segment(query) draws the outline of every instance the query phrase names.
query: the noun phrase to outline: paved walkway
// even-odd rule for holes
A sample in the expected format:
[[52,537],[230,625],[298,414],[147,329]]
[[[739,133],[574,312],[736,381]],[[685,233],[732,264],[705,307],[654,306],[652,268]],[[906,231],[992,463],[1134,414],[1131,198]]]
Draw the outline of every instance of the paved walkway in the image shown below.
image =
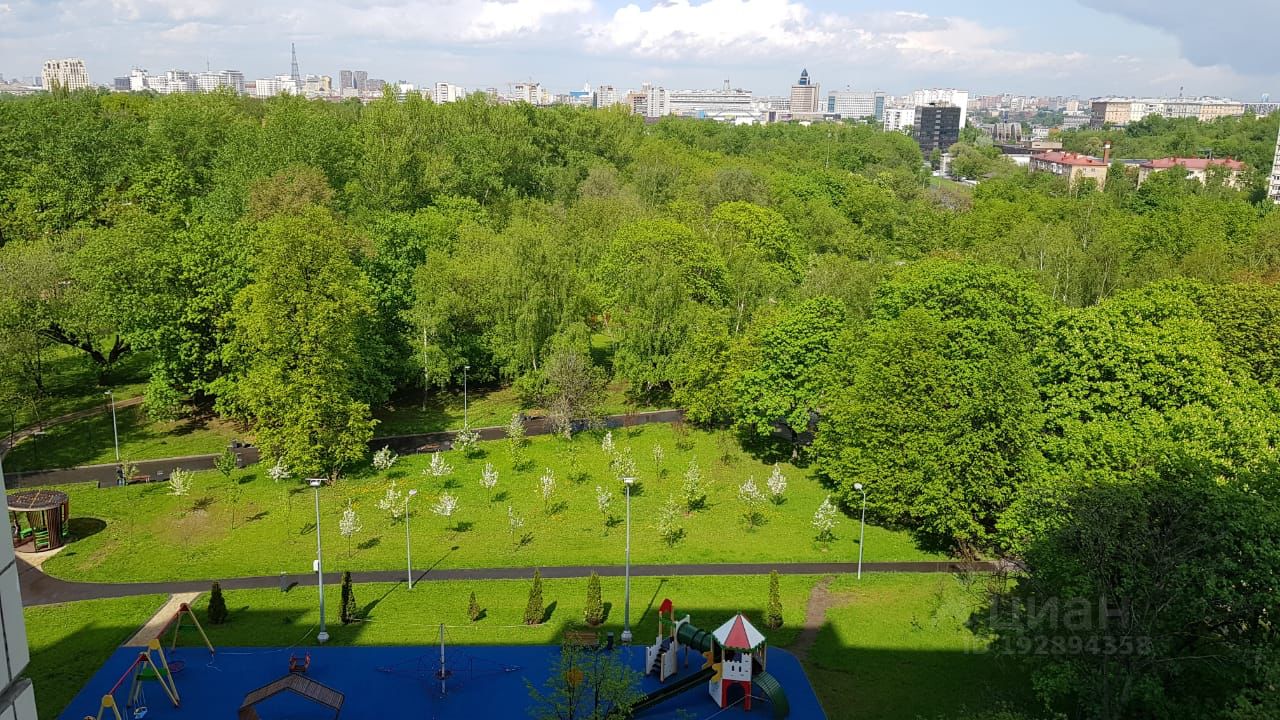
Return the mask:
[[169,599],[143,626],[134,636],[121,645],[124,647],[147,647],[152,639],[162,639],[162,635],[167,629],[181,605],[193,603],[201,593],[197,592],[175,593]]
[[[32,426],[18,430],[0,441],[0,459],[15,445],[23,440],[45,430],[49,427],[100,414],[110,411],[110,402],[104,402],[104,404],[44,420]],[[131,398],[115,401],[115,410],[136,406],[143,402],[142,395]]]
[[[95,483],[114,486],[116,475],[116,463],[109,463],[62,469],[41,470],[6,474],[6,485],[11,488],[80,483]],[[387,445],[400,454],[429,453],[450,448],[457,431],[442,431],[422,434],[375,438],[368,443],[372,452]],[[176,467],[191,470],[209,470],[214,468],[218,454],[208,454],[138,461],[135,462],[139,473],[151,477],[155,481],[165,481]],[[683,410],[673,409],[608,416],[604,418],[605,427],[616,428],[658,423],[671,423],[683,419]],[[525,420],[526,436],[553,434],[554,429],[549,418],[536,417]],[[260,461],[259,448],[247,446],[235,449],[241,468]],[[505,437],[505,426],[476,428],[482,440],[497,440]]]
[[[19,556],[17,561],[24,604],[30,606],[72,601],[154,594],[170,594],[207,591],[213,580],[218,580],[224,590],[270,588],[315,585],[315,574],[300,574],[166,582],[119,583],[97,583],[65,581],[48,575]],[[636,577],[766,575],[775,570],[784,575],[826,575],[854,573],[858,563],[817,563],[758,563],[710,564],[632,565],[631,574]],[[435,569],[414,571],[414,583],[453,580],[525,580],[531,577],[534,567]],[[874,562],[862,564],[864,572],[946,573],[989,572],[997,569],[997,564],[989,562],[940,561],[936,562]],[[555,566],[539,568],[543,578],[584,578],[595,572],[605,577],[620,577],[625,574],[622,566]],[[352,572],[355,583],[391,583],[406,581],[406,570]],[[325,583],[340,583],[340,572],[325,573]]]

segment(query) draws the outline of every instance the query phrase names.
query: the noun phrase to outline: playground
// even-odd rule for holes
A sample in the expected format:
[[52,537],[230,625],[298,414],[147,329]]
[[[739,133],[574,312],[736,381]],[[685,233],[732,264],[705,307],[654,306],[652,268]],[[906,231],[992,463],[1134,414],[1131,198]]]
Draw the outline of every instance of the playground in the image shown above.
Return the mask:
[[[117,649],[61,716],[65,720],[95,718],[162,719],[203,720],[217,718],[363,718],[407,716],[448,720],[471,720],[488,717],[527,717],[530,702],[529,684],[541,688],[558,666],[558,646],[441,646],[268,648],[184,646],[174,649],[154,641],[150,648]],[[665,625],[651,647],[637,641],[620,653],[633,669],[643,672],[654,653],[662,653],[662,682],[657,671],[645,675],[640,690],[647,695],[634,716],[642,720],[725,717],[745,712],[749,699],[754,717],[783,717],[824,720],[824,714],[798,660],[777,648],[767,651],[767,672],[755,682],[730,679],[750,677],[751,656],[736,648],[763,641],[739,615],[727,620],[725,633],[698,630],[686,620]],[[739,691],[724,693],[724,708],[708,689],[731,684]],[[711,639],[724,634],[728,647]]]

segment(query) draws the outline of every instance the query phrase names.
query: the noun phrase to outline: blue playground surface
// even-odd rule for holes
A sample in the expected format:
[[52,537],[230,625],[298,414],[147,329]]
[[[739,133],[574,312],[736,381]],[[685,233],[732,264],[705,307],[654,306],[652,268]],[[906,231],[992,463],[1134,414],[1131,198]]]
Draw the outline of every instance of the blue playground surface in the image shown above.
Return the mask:
[[[202,647],[182,647],[166,653],[169,663],[183,662],[174,675],[182,706],[174,708],[157,682],[144,683],[148,720],[224,720],[235,717],[246,694],[287,675],[290,657],[310,653],[310,668],[304,676],[345,694],[341,719],[409,717],[430,720],[473,720],[529,717],[530,695],[526,681],[541,689],[558,660],[559,646],[446,646],[445,661],[454,671],[443,697],[435,673],[439,665],[439,648],[430,646],[358,647],[327,646],[304,648],[219,648],[214,656]],[[790,703],[790,718],[798,720],[825,720],[825,715],[799,662],[788,652],[771,648],[768,652],[768,672],[780,682]],[[81,720],[98,716],[101,699],[138,657],[138,648],[121,648],[114,653],[60,716],[64,720]],[[685,718],[735,717],[744,714],[740,705],[721,711],[707,694],[706,683],[698,683],[695,687],[635,716],[639,720],[674,720],[681,709]],[[263,719],[332,720],[334,711],[285,691],[256,706]],[[772,708],[756,686],[749,718],[772,718]],[[633,668],[641,670],[645,660],[643,644],[624,648]],[[698,671],[701,658],[693,652],[689,665],[667,681],[667,686]],[[125,720],[134,716],[125,706],[130,683],[127,679],[114,695]],[[662,687],[654,676],[646,674],[641,690],[646,693]]]

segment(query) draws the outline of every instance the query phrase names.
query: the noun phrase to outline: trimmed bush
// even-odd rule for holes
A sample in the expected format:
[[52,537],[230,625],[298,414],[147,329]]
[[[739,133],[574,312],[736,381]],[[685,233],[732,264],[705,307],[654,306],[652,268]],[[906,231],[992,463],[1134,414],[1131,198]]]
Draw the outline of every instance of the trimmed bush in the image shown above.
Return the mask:
[[342,578],[341,589],[340,618],[342,624],[346,625],[358,621],[358,611],[354,594],[350,571],[344,571]]
[[545,610],[543,603],[542,590],[542,582],[539,570],[535,570],[524,615],[524,623],[527,625],[537,625],[542,623]]
[[213,582],[211,588],[210,597],[207,610],[208,621],[212,624],[220,624],[225,623],[229,615],[226,603],[219,582]]
[[780,628],[783,624],[782,606],[780,597],[779,576],[775,569],[770,575],[767,610],[765,621],[767,627],[775,629]]
[[593,572],[588,581],[586,603],[584,607],[584,619],[587,625],[594,627],[604,623],[604,610],[601,595],[600,579],[597,573]]

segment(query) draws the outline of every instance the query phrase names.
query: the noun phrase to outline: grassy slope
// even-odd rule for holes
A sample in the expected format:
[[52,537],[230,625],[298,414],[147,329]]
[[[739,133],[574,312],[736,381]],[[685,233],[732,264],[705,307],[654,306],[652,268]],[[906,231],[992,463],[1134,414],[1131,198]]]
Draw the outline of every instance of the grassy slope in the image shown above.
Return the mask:
[[[437,642],[440,623],[445,624],[447,641],[458,644],[543,644],[559,642],[565,630],[582,629],[587,580],[543,580],[544,624],[529,627],[522,623],[531,581],[438,582],[420,583],[410,592],[403,583],[356,585],[354,595],[366,621],[346,626],[338,622],[340,587],[326,586],[327,619],[333,645],[380,645],[429,644]],[[790,576],[779,579],[785,626],[769,631],[761,621],[767,599],[768,577],[754,577],[633,578],[631,621],[637,643],[651,643],[656,631],[656,609],[666,597],[672,599],[679,615],[690,614],[695,625],[710,631],[741,610],[777,646],[791,643],[799,629],[813,578]],[[274,590],[228,591],[224,594],[232,617],[226,625],[206,628],[214,645],[293,645],[315,629],[318,617],[315,587],[296,587],[286,594]],[[622,632],[623,581],[619,578],[603,578],[602,595],[608,614],[600,631]],[[471,623],[467,616],[469,594],[474,591],[485,614],[479,622]],[[206,593],[193,607],[202,618],[208,597]]]
[[[241,436],[229,423],[211,418],[191,419],[174,422],[157,422],[149,420],[140,405],[116,410],[122,459],[132,460],[214,453],[221,451],[232,438]],[[51,427],[44,434],[19,443],[4,459],[5,469],[12,472],[114,462],[115,456],[111,412],[98,415]]]
[[[389,473],[348,479],[321,491],[323,535],[330,569],[383,569],[399,567],[404,559],[404,528],[376,506],[393,479],[400,489],[419,488],[412,525],[413,553],[417,567],[457,567],[620,564],[624,547],[624,528],[617,524],[606,533],[594,492],[599,484],[614,488],[613,515],[623,516],[623,498],[595,434],[583,434],[574,442],[582,482],[571,481],[572,458],[563,439],[544,437],[531,439],[527,469],[514,472],[504,442],[481,443],[487,457],[466,460],[458,451],[443,455],[455,470],[444,479],[424,475],[430,456],[404,457]],[[82,485],[63,487],[70,494],[74,532],[87,535],[47,562],[45,570],[64,578],[103,581],[187,579],[308,571],[315,552],[311,491],[295,482],[274,484],[259,465],[236,474],[231,483],[214,473],[202,473],[189,496],[173,497],[165,485],[102,489]],[[827,492],[803,470],[786,467],[790,483],[785,504],[767,507],[767,523],[750,533],[741,528],[737,486],[750,475],[762,487],[771,467],[742,453],[727,434],[689,431],[682,450],[675,428],[654,424],[614,434],[619,447],[631,446],[639,466],[641,487],[633,497],[633,563],[846,560],[856,558],[857,521],[842,517],[830,546],[813,542],[812,515]],[[710,483],[709,508],[682,520],[686,535],[675,547],[666,547],[655,531],[658,509],[680,489],[684,468],[695,455]],[[934,559],[916,547],[906,534],[867,527],[866,561]],[[429,510],[443,491],[458,496],[460,508],[451,519],[436,516]],[[339,535],[339,520],[349,501],[364,528],[348,540]],[[547,467],[553,470],[558,487],[547,512],[536,487]],[[500,472],[493,504],[489,505],[479,480],[486,461]],[[517,539],[527,534],[526,543],[512,542],[506,507],[525,519]],[[655,474],[650,448],[659,443],[666,449],[665,477]]]
[[984,653],[985,645],[967,629],[965,622],[982,601],[983,586],[980,580],[972,586],[955,576],[871,574],[858,581],[844,575],[831,589],[840,596],[839,605],[827,611],[827,619],[811,654],[811,677],[826,707],[840,707],[861,720],[933,717],[967,708],[975,710],[987,709],[1000,702],[1028,703],[1026,677],[1011,660]]
[[118,362],[110,377],[108,386],[99,386],[96,370],[82,351],[58,345],[50,348],[44,355],[44,380],[46,395],[36,405],[22,404],[12,407],[0,407],[3,428],[6,433],[14,426],[21,428],[36,424],[40,420],[54,417],[104,404],[103,392],[110,386],[118,400],[142,395],[147,379],[147,370],[151,359],[148,353],[128,353]]
[[43,718],[56,718],[89,678],[116,649],[118,645],[128,639],[166,601],[163,596],[152,595],[127,598],[88,601],[24,608],[24,614],[32,658],[25,674],[33,680],[39,716]]

